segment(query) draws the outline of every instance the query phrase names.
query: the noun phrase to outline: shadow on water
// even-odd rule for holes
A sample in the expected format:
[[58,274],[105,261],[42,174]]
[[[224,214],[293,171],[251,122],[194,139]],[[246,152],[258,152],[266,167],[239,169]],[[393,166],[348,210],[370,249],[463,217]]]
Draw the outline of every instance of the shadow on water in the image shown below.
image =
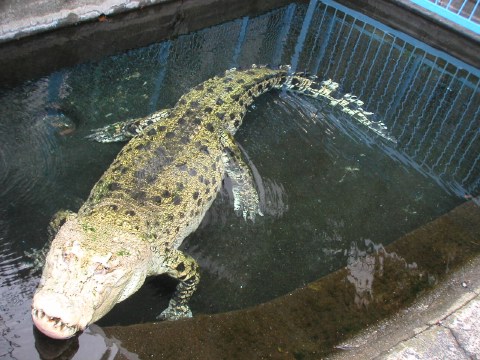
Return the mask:
[[[195,314],[208,314],[240,309],[268,301],[346,266],[351,270],[346,280],[357,287],[354,302],[362,307],[373,298],[368,268],[374,254],[396,239],[452,209],[466,197],[477,196],[480,186],[478,111],[479,107],[478,71],[398,33],[327,2],[310,1],[309,6],[294,4],[255,18],[246,17],[171,40],[60,71],[0,93],[2,116],[0,124],[0,300],[2,332],[0,357],[37,359],[29,313],[31,298],[39,276],[31,273],[24,252],[40,248],[47,240],[47,223],[53,214],[64,207],[76,211],[88,195],[90,189],[119,151],[121,144],[98,144],[85,141],[90,130],[119,120],[144,116],[158,109],[171,107],[187,89],[231,67],[256,63],[285,64],[340,82],[342,92],[358,95],[377,120],[384,122],[397,141],[395,145],[384,141],[352,123],[346,115],[333,111],[327,104],[280,92],[264,95],[253,105],[236,137],[254,171],[265,216],[250,224],[234,214],[228,180],[199,229],[184,242],[183,249],[197,259],[202,269],[202,282],[191,303]],[[149,280],[139,292],[117,306],[99,323],[100,327],[152,322],[167,304],[175,284],[165,278]],[[128,359],[136,356],[105,336],[96,324],[73,341],[74,352],[64,352],[63,343],[57,348],[64,358],[100,358],[107,347],[110,356],[120,353]],[[42,357],[51,359],[50,340],[36,340]]]

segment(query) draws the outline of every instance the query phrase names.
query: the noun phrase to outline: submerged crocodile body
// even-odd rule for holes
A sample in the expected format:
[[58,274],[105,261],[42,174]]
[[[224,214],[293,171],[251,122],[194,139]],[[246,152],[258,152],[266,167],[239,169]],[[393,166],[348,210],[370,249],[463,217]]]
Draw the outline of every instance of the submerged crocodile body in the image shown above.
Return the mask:
[[284,89],[326,99],[335,106],[383,136],[383,128],[372,124],[360,101],[353,96],[333,97],[337,84],[330,81],[319,82],[299,74],[289,74],[288,66],[277,69],[254,67],[242,71],[230,70],[220,77],[215,77],[200,84],[181,97],[174,108],[159,111],[145,118],[115,124],[98,130],[91,138],[102,142],[130,140],[93,188],[89,197],[77,214],[67,213],[57,219],[60,226],[48,253],[40,284],[35,294],[32,306],[33,321],[40,331],[53,338],[68,338],[105,315],[113,306],[138,290],[147,276],[165,273],[180,281],[168,307],[158,318],[175,319],[192,316],[187,303],[199,281],[198,266],[194,259],[178,250],[184,238],[197,228],[214,199],[226,173],[233,181],[234,207],[246,219],[252,219],[260,213],[258,197],[251,173],[233,137],[254,98],[271,89]]

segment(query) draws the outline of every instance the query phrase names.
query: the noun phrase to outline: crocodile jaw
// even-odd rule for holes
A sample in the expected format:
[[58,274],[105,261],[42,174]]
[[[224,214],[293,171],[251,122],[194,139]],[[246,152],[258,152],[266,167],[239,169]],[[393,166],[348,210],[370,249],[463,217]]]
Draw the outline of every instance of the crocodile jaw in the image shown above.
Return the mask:
[[33,322],[37,329],[47,336],[54,339],[67,339],[72,337],[79,331],[85,330],[84,328],[74,324],[70,324],[64,321],[61,317],[49,315],[43,309],[32,306],[32,311],[31,311]]
[[93,312],[92,305],[82,301],[80,294],[75,298],[55,291],[50,287],[40,287],[35,294],[33,300],[31,313],[34,324],[39,331],[51,338],[56,339],[66,339],[72,337],[79,331],[83,331],[92,320]]

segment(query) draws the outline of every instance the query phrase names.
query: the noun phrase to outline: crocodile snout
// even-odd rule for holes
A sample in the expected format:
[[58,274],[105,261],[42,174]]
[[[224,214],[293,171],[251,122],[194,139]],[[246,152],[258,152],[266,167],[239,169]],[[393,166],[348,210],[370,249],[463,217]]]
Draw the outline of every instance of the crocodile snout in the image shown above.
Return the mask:
[[82,320],[82,315],[85,315],[82,310],[83,307],[78,304],[73,304],[65,295],[56,293],[49,291],[41,290],[35,294],[32,305],[32,318],[34,323],[38,330],[51,338],[58,339],[66,339],[75,335],[75,333],[84,329],[86,326],[81,324],[86,322]]

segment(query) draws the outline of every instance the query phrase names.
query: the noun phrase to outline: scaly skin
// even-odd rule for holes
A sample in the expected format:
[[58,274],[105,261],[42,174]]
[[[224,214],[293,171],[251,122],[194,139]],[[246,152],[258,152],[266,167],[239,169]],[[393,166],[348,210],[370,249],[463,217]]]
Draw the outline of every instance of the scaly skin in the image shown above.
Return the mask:
[[90,137],[101,142],[130,140],[94,187],[89,197],[77,214],[63,213],[63,223],[53,241],[47,257],[41,280],[32,304],[32,314],[35,325],[48,336],[60,339],[70,337],[103,316],[118,302],[133,294],[143,283],[146,276],[166,273],[180,281],[168,307],[158,318],[175,319],[192,316],[187,304],[199,281],[198,266],[194,259],[178,250],[184,238],[197,228],[216,196],[225,173],[232,177],[235,209],[246,219],[253,219],[260,213],[258,197],[250,170],[244,161],[233,137],[254,98],[273,88],[281,88],[302,93],[309,96],[326,98],[332,104],[383,136],[368,118],[369,113],[360,108],[361,102],[349,94],[337,99],[332,96],[338,85],[328,80],[320,84],[299,74],[289,75],[287,66],[276,70],[255,66],[244,71],[229,70],[223,77],[215,77],[202,83],[180,98],[174,108],[160,111],[145,118],[115,124],[98,130]]

